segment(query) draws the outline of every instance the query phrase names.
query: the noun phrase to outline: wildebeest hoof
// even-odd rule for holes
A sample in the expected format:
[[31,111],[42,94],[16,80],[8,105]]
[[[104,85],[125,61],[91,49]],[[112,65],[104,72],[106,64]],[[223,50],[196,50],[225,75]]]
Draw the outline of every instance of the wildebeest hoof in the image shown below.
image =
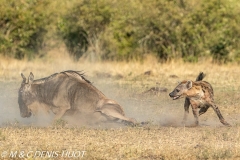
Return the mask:
[[130,120],[133,124],[137,123],[137,120],[134,118],[130,118]]
[[141,125],[147,125],[151,123],[148,121],[144,121],[146,122],[141,122]]
[[229,123],[225,122],[224,125],[228,127],[232,127]]
[[138,124],[136,120],[137,119],[131,118],[130,117],[129,121],[123,120],[124,124],[126,125],[133,126],[137,126]]

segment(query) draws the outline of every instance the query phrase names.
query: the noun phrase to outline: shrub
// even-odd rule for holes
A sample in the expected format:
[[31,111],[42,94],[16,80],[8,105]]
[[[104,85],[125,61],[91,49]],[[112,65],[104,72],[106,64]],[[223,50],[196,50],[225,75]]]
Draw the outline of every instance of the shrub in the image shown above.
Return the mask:
[[32,58],[36,55],[43,45],[44,37],[47,32],[45,25],[49,22],[45,14],[43,9],[49,2],[40,0],[26,1],[19,1],[9,0],[7,1],[5,0],[1,2],[0,11],[0,26],[1,30],[0,39],[0,53],[19,59],[21,59],[25,57]]
[[229,1],[219,0],[204,1],[169,0],[161,1],[151,0],[147,1],[137,0],[132,1],[124,0],[119,1],[103,0],[83,0],[61,1],[39,0],[26,0],[20,1],[8,0],[2,0],[0,8],[0,53],[2,54],[20,59],[26,57],[32,58],[39,53],[46,39],[56,41],[62,40],[71,56],[76,60],[83,56],[90,58],[92,60],[143,60],[145,54],[155,54],[160,61],[164,62],[171,59],[181,58],[185,61],[196,62],[202,57],[213,57],[213,62],[224,63],[233,59],[239,61],[240,39],[239,41],[240,31],[239,2],[236,0]]
[[59,36],[63,39],[70,54],[77,60],[88,50],[89,46],[94,47],[92,43],[96,37],[97,37],[104,31],[106,26],[109,24],[111,16],[110,10],[110,6],[105,4],[106,2],[103,0],[84,0],[74,6],[67,14],[62,16],[58,26],[59,34]]

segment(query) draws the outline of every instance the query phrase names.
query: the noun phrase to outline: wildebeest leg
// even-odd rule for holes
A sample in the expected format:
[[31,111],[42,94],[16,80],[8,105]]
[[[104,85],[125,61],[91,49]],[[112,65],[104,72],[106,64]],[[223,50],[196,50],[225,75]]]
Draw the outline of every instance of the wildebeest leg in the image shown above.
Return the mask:
[[202,107],[199,111],[199,116],[203,114],[208,110],[209,106],[206,106]]
[[71,108],[70,105],[64,104],[66,105],[62,104],[61,105],[57,105],[58,107],[58,109],[55,114],[54,120],[58,120],[59,119],[65,114],[67,110]]
[[213,103],[210,103],[211,106],[217,115],[221,123],[227,126],[232,126],[230,124],[226,122],[221,113],[217,106],[212,102]]
[[43,114],[41,113],[48,114],[50,113],[50,107],[48,105],[41,103],[40,104],[37,100],[36,102],[34,102],[27,107],[32,111],[30,112],[34,115],[38,115],[39,113]]
[[187,119],[187,117],[189,113],[190,100],[187,98],[185,98],[184,109],[184,117],[182,122],[184,125]]
[[125,117],[124,115],[120,113],[118,109],[118,105],[116,104],[105,104],[104,106],[99,109],[98,109],[95,111],[100,112],[105,115],[110,119],[112,120],[112,118],[117,119],[115,118],[122,120],[135,124],[136,122],[136,120],[134,119]]

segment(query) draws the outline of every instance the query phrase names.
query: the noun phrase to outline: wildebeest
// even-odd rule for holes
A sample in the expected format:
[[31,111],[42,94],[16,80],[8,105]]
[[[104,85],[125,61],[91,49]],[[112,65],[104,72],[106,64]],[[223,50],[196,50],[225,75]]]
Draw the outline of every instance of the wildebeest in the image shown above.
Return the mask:
[[[209,107],[212,107],[215,112],[217,115],[221,123],[227,126],[231,126],[225,120],[222,115],[218,107],[215,103],[214,100],[214,96],[213,89],[210,83],[201,80],[205,77],[205,73],[204,75],[201,71],[194,83],[194,81],[186,80],[179,83],[175,88],[169,95],[174,100],[185,97],[185,101],[184,106],[185,112],[183,120],[183,123],[185,123],[187,116],[189,112],[189,106],[191,105],[193,112],[193,113],[195,120],[195,126],[199,124],[198,120],[198,116],[203,114],[207,111]],[[200,108],[199,112],[198,113],[198,108]]]
[[130,118],[125,117],[123,109],[118,103],[113,100],[109,99],[100,91],[88,80],[84,76],[81,72],[68,70],[58,73],[53,74],[50,76],[45,78],[34,80],[34,76],[32,71],[27,79],[22,73],[21,75],[23,79],[21,86],[19,90],[18,100],[20,111],[21,117],[30,117],[35,112],[32,106],[36,104],[43,104],[43,105],[47,111],[52,111],[55,115],[55,120],[59,119],[65,114],[78,112],[82,115],[96,115],[92,117],[106,121],[115,121],[120,120],[125,121],[131,123],[135,123],[135,120]]

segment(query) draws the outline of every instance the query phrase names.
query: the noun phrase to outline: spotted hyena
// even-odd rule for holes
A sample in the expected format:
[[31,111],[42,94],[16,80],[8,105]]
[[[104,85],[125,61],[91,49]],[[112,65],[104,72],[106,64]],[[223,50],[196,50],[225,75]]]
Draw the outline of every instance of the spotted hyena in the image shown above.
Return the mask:
[[[183,121],[184,124],[186,122],[188,113],[189,113],[189,106],[191,105],[193,113],[195,119],[195,123],[196,127],[199,123],[198,118],[198,116],[203,114],[207,111],[209,107],[212,107],[213,109],[216,113],[221,123],[227,126],[231,126],[225,120],[222,115],[219,109],[214,102],[214,95],[212,86],[207,82],[202,80],[205,76],[206,75],[202,72],[201,72],[195,81],[186,80],[179,83],[176,87],[169,95],[173,100],[174,100],[185,97],[185,101],[184,106],[185,111]],[[199,112],[198,113],[198,108],[200,108]]]

